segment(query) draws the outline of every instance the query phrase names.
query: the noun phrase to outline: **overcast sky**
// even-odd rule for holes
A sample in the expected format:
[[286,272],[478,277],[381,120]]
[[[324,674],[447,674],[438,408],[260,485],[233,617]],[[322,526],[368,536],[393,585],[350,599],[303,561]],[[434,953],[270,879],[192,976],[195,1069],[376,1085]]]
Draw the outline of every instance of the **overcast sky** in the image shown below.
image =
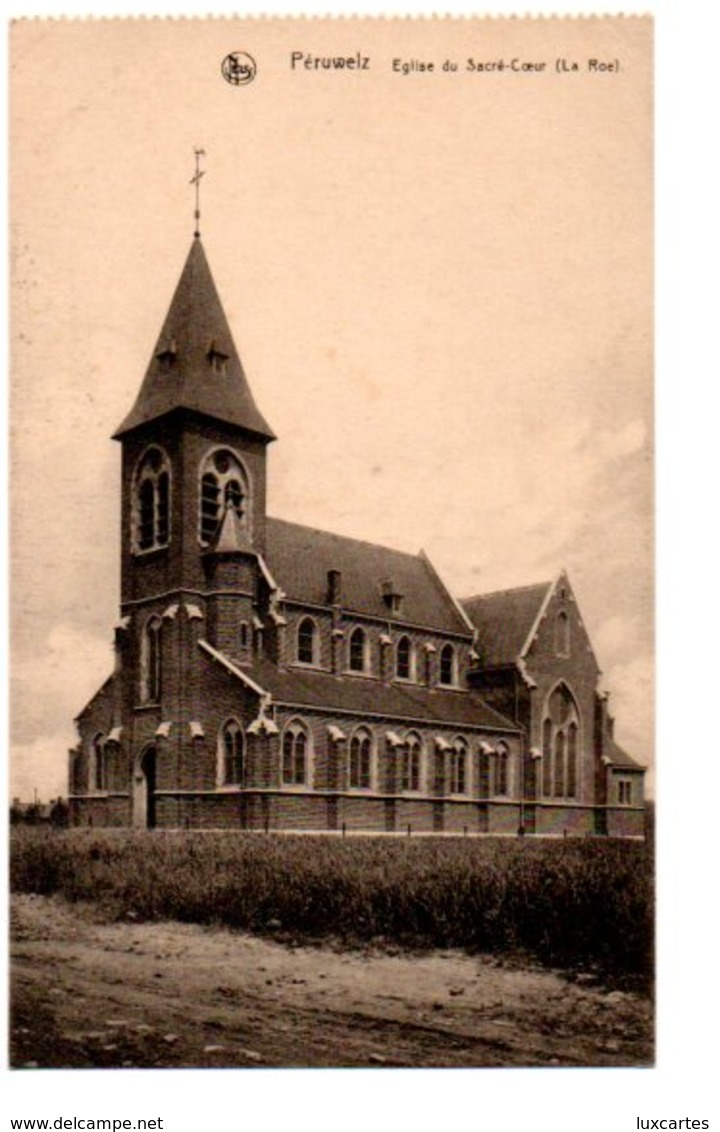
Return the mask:
[[[465,58],[587,59],[588,24],[489,23],[482,44],[469,44],[462,24],[446,24],[441,47],[436,24],[326,25],[211,23],[28,24],[14,29],[12,95],[12,491],[13,706],[12,793],[49,797],[65,789],[66,750],[74,741],[73,718],[110,671],[119,586],[119,446],[109,439],[136,395],[191,241],[193,146],[206,149],[202,226],[205,249],[258,405],[279,438],[269,451],[269,510],[276,515],[413,551],[423,547],[452,590],[460,596],[552,578],[567,568],[612,699],[618,740],[642,763],[652,760],[652,661],[651,112],[649,30],[641,20],[596,24],[597,56],[622,62],[619,75],[482,75],[462,72]],[[291,51],[370,55],[370,73],[318,74],[290,68]],[[259,64],[254,84],[234,89],[219,76],[223,55],[243,47]],[[460,61],[459,74],[397,75],[392,57]]]

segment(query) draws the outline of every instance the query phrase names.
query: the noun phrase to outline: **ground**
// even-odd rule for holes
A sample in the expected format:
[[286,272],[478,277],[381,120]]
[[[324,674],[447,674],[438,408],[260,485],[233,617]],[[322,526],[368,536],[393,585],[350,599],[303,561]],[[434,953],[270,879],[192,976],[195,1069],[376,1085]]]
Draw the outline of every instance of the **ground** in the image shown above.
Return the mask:
[[105,923],[92,905],[69,905],[60,898],[23,895],[13,897],[11,969],[11,1064],[15,1067],[141,1067],[480,1066],[642,1066],[652,1062],[652,1008],[647,997],[601,985],[593,975],[570,976],[536,967],[505,964],[493,958],[438,951],[417,956],[380,946],[360,952],[284,944],[226,930],[179,923]]

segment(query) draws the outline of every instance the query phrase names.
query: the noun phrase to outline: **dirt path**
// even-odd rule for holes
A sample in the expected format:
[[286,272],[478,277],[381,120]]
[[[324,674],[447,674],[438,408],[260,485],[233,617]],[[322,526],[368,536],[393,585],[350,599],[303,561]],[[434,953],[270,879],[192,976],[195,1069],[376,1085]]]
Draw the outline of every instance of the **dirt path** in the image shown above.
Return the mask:
[[11,967],[11,1064],[15,1067],[457,1066],[648,1065],[652,1057],[651,1005],[641,996],[574,983],[546,970],[502,967],[492,960],[445,951],[419,957],[287,946],[223,930],[180,924],[106,924],[93,922],[93,910],[42,897],[21,896],[13,899]]

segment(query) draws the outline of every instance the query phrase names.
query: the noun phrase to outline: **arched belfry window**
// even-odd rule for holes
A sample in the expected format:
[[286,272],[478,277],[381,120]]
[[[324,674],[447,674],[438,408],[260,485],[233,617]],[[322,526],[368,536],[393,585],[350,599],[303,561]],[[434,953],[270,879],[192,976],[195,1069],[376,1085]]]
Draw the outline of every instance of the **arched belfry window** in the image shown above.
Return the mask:
[[209,543],[217,533],[226,510],[231,507],[243,525],[248,525],[250,504],[249,478],[239,458],[228,449],[218,449],[208,454],[203,461],[200,470],[200,541],[204,544]]
[[153,446],[145,451],[138,464],[134,476],[132,514],[132,539],[133,549],[136,553],[161,548],[168,545],[170,536],[170,465],[167,455],[160,447]]
[[159,616],[154,615],[149,617],[144,627],[141,642],[140,673],[140,698],[142,703],[156,703],[160,701],[162,680],[162,622]]
[[372,737],[367,727],[361,727],[353,733],[350,741],[349,754],[349,784],[351,788],[370,789],[372,784]]
[[547,700],[542,735],[542,791],[545,798],[576,798],[578,789],[580,716],[573,694],[565,683],[557,685]]
[[282,781],[284,785],[309,785],[310,777],[310,738],[307,726],[301,721],[295,720],[287,725],[283,733],[282,746]]
[[245,766],[245,742],[243,730],[239,722],[234,718],[225,723],[221,729],[219,737],[218,762],[218,776],[220,785],[229,785],[242,786],[244,782]]
[[316,623],[312,617],[305,617],[299,622],[297,633],[297,661],[302,664],[316,665],[318,661],[318,631]]

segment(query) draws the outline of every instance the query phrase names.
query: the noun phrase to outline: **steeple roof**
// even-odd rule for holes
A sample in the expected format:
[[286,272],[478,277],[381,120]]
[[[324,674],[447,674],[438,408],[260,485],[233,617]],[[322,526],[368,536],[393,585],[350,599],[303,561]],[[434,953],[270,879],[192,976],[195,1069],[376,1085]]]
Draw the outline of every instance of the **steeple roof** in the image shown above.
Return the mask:
[[215,286],[200,238],[196,236],[193,241],[154,352],[134,406],[115,434],[116,439],[135,428],[165,415],[175,409],[188,409],[243,428],[268,440],[274,440],[275,436],[255,404]]

